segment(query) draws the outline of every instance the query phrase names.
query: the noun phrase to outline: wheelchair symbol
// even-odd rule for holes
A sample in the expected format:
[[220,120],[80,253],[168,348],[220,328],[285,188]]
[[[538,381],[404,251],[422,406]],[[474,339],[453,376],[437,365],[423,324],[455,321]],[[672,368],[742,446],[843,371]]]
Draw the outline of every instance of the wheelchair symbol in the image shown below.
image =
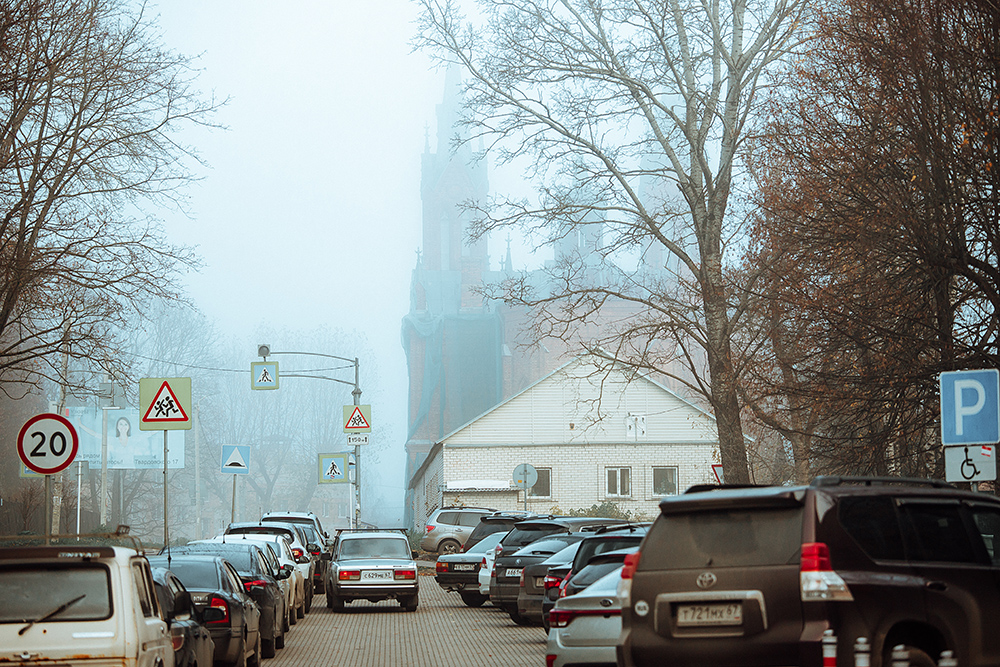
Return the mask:
[[969,456],[968,446],[964,448],[965,453],[965,457],[961,465],[961,475],[966,480],[972,480],[980,474],[978,469]]

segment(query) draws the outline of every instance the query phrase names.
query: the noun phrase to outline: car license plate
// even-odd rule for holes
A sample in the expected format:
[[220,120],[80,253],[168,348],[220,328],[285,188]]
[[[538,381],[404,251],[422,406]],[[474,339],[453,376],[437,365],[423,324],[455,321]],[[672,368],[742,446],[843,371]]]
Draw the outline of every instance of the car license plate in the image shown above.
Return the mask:
[[369,570],[367,571],[362,571],[361,576],[361,580],[393,580],[393,572],[386,570]]
[[511,578],[520,577],[523,571],[523,568],[507,568],[505,574],[506,577]]
[[478,566],[474,564],[453,564],[453,570],[458,571],[474,571]]
[[734,603],[708,604],[677,605],[677,626],[731,625],[742,625],[742,603]]

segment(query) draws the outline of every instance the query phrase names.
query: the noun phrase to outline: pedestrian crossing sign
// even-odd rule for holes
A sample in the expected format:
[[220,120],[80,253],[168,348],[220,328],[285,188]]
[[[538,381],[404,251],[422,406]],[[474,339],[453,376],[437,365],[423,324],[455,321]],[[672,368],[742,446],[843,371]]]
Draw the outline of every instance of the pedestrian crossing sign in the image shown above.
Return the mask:
[[251,388],[255,390],[273,390],[279,388],[279,366],[277,361],[251,362]]

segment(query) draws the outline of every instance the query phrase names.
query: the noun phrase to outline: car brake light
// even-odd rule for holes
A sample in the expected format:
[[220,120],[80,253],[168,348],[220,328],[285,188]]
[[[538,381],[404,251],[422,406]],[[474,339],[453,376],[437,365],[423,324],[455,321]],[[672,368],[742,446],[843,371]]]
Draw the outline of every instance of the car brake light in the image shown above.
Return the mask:
[[244,582],[244,587],[249,594],[251,588],[255,586],[259,586],[263,587],[266,586],[267,582],[263,580],[258,579]]
[[360,580],[360,570],[341,570],[338,574],[338,579],[341,581],[349,581]]
[[438,561],[435,566],[436,572],[439,573],[448,572],[449,567],[447,563]]
[[605,617],[616,616],[620,616],[621,611],[617,609],[596,609],[564,610],[555,608],[549,611],[548,621],[551,628],[566,628],[575,618],[583,616],[601,616]]
[[546,654],[546,667],[554,667],[557,657],[557,655],[553,654]]
[[804,543],[801,548],[800,567],[800,588],[802,601],[853,601],[853,596],[845,582],[833,569],[828,547],[825,543]]
[[401,570],[394,570],[394,579],[399,580],[414,580],[416,577],[416,571],[412,569],[405,569]]
[[555,575],[546,575],[544,579],[544,587],[547,592],[549,589],[558,587],[563,578]]
[[221,610],[224,615],[222,619],[207,622],[207,624],[220,624],[229,622],[229,617],[228,604],[225,599],[216,596],[212,596],[209,601],[207,606],[213,608]]
[[292,549],[292,551],[293,555],[296,560],[297,561],[304,556],[304,550],[296,547]]
[[558,586],[559,592],[559,597],[566,597],[566,586],[570,580],[573,574],[572,569],[563,577]]
[[180,651],[183,646],[185,641],[184,636],[182,632],[178,632],[176,633],[172,633],[171,638],[172,648],[174,652]]
[[621,575],[621,579],[631,579],[636,571],[640,556],[640,552],[637,552],[626,554],[624,559],[624,563]]
[[525,586],[525,574],[523,568],[519,578],[519,587],[524,588]]
[[481,568],[479,569],[485,569],[487,566],[487,561],[485,557],[484,557],[480,563],[479,567]]
[[428,533],[433,531],[435,528],[435,526],[433,525],[428,525],[430,524],[426,525],[426,529]]

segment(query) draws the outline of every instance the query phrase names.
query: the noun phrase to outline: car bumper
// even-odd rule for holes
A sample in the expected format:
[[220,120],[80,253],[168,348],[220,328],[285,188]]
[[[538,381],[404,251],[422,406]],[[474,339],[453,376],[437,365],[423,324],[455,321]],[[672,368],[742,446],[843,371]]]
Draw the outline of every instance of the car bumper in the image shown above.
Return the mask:
[[435,580],[444,590],[463,590],[467,588],[478,588],[479,583],[478,574],[475,572],[458,572],[456,573],[439,573],[435,575]]
[[345,600],[376,598],[380,599],[409,597],[417,594],[419,589],[418,585],[415,582],[411,585],[374,585],[340,586],[335,586],[335,594],[339,597]]
[[590,667],[613,667],[617,665],[616,658],[616,648],[614,644],[598,646],[566,646],[562,644],[560,634],[553,630],[549,634],[546,646],[546,655],[556,655],[552,667],[565,667],[569,665],[579,665],[584,664]]

